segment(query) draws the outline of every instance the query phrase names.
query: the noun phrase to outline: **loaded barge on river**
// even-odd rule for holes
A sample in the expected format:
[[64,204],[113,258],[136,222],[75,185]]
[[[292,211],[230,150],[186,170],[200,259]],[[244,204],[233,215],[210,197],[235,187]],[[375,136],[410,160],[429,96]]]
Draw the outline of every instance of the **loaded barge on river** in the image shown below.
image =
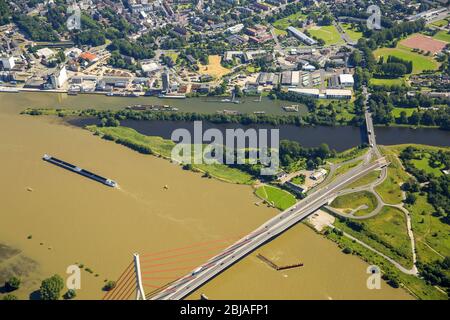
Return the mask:
[[74,172],[91,179],[104,184],[110,187],[114,187],[118,186],[116,182],[112,180],[98,175],[84,169],[78,167],[69,163],[46,154],[44,154],[43,159],[44,160],[51,163],[68,170]]

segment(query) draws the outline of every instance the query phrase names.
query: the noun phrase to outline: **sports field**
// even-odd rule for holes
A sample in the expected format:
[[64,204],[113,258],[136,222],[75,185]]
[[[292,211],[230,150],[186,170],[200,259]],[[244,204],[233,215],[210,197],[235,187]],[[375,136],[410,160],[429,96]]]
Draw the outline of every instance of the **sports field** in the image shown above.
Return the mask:
[[446,47],[446,43],[440,40],[437,40],[427,36],[420,34],[415,34],[401,41],[400,40],[400,44],[409,48],[422,50],[426,52],[428,51],[434,54],[441,51]]
[[404,85],[405,83],[405,82],[404,78],[391,79],[385,78],[371,78],[370,80],[370,84],[375,85],[393,86],[396,85]]
[[324,40],[326,45],[328,45],[343,44],[344,42],[335,26],[331,25],[332,26],[316,26],[309,29],[308,30],[311,35],[319,39],[323,39]]
[[219,79],[230,72],[230,70],[226,68],[224,68],[221,64],[221,57],[218,55],[210,55],[209,58],[209,64],[207,65],[203,65],[199,64],[199,73],[202,74],[207,74]]
[[413,62],[413,74],[418,74],[425,70],[437,70],[439,65],[431,56],[425,56],[411,51],[405,47],[399,47],[395,48],[381,48],[373,52],[377,61],[380,57],[384,57],[386,61],[389,55],[399,58]]
[[284,210],[290,207],[296,203],[296,198],[290,193],[284,190],[271,186],[267,185],[263,185],[256,190],[256,195],[261,198],[264,199],[271,204],[279,209]]

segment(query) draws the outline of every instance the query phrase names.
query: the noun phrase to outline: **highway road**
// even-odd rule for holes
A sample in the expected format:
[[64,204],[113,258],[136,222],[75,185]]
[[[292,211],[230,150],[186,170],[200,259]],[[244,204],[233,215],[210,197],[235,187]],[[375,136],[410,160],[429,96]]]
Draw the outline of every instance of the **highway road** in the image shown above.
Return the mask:
[[370,163],[365,163],[349,171],[294,205],[276,216],[214,257],[201,266],[197,268],[187,275],[172,283],[160,291],[149,297],[152,300],[177,300],[183,298],[202,285],[265,243],[301,221],[334,198],[339,190],[367,174],[373,170],[386,166],[387,164],[384,158],[380,158],[375,161]]

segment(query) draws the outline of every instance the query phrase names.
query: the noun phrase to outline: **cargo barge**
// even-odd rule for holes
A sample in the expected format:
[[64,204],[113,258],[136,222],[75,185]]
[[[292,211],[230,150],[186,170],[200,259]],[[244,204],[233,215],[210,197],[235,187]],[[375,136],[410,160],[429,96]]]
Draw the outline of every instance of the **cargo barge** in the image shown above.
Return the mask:
[[69,163],[46,154],[44,154],[43,159],[44,160],[51,163],[81,175],[96,181],[104,184],[110,187],[117,187],[117,183],[115,181],[103,177],[86,170],[78,167]]

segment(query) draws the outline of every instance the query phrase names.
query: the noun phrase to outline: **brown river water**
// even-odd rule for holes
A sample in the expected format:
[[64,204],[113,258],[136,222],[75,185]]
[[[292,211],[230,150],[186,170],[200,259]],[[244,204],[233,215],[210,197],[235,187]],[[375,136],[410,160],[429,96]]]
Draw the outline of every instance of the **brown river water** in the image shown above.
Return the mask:
[[[277,213],[275,209],[254,205],[258,200],[253,194],[252,187],[229,184],[212,179],[202,178],[200,174],[186,171],[166,160],[140,154],[117,144],[102,140],[79,128],[61,124],[58,119],[52,118],[24,116],[17,114],[26,107],[47,105],[53,107],[55,96],[36,94],[2,94],[0,102],[0,192],[1,198],[0,221],[0,243],[21,251],[10,259],[0,245],[0,281],[14,268],[23,272],[23,285],[16,295],[23,299],[33,298],[32,292],[38,289],[41,280],[56,273],[66,278],[66,268],[73,263],[81,263],[94,272],[82,271],[81,289],[76,292],[79,299],[100,299],[104,294],[101,290],[105,279],[116,279],[131,261],[133,252],[144,254],[199,244],[208,241],[215,244],[188,259],[172,272],[154,277],[148,289],[162,284],[170,278],[187,273],[238,236],[249,232]],[[201,291],[213,299],[223,298],[326,299],[410,299],[410,295],[399,289],[393,289],[383,283],[381,291],[366,289],[367,264],[356,257],[344,255],[335,245],[301,224],[293,228],[212,280],[188,298],[196,299]],[[121,188],[113,189],[47,163],[41,159],[45,152],[117,181]],[[303,267],[282,272],[274,271],[255,257],[258,252],[287,263],[299,261],[304,263]]]

